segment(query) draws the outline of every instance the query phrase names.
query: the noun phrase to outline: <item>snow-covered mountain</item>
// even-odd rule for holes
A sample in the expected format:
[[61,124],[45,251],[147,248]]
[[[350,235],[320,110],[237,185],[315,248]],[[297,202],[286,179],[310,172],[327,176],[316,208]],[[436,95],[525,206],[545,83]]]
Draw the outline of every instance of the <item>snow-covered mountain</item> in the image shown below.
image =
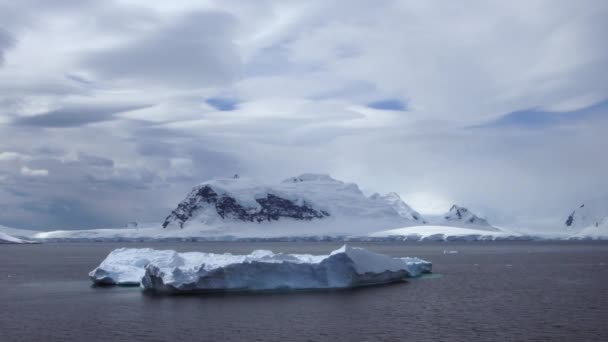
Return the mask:
[[495,227],[494,227],[485,219],[478,216],[465,207],[459,206],[454,204],[447,213],[442,216],[442,222],[438,222],[439,224],[451,226],[464,227],[469,227],[477,229],[495,231],[499,230]]
[[575,238],[608,238],[608,198],[600,198],[582,203],[569,214],[564,220],[564,226],[570,231],[572,231]]
[[210,180],[195,187],[166,219],[162,226],[168,229],[184,228],[221,227],[221,234],[231,234],[236,233],[248,235],[252,233],[266,235],[277,228],[285,235],[292,234],[304,235],[315,234],[353,234],[372,231],[379,228],[399,227],[417,225],[423,222],[421,216],[401,200],[397,194],[365,196],[356,184],[343,182],[323,174],[304,174],[284,180],[278,184],[262,185],[251,180],[242,178],[227,178]]
[[80,241],[187,240],[273,240],[324,240],[328,239],[365,240],[402,240],[406,239],[457,240],[529,239],[608,238],[607,206],[586,204],[577,208],[563,221],[573,230],[559,234],[537,232],[533,230],[520,228],[512,230],[495,226],[465,207],[453,205],[448,212],[440,216],[422,215],[406,204],[397,193],[365,195],[356,184],[343,182],[322,174],[304,174],[273,184],[265,184],[242,178],[224,178],[211,180],[197,185],[177,206],[167,217],[163,223],[130,224],[125,228],[94,229],[88,230],[39,232],[35,234],[27,233],[24,239]]

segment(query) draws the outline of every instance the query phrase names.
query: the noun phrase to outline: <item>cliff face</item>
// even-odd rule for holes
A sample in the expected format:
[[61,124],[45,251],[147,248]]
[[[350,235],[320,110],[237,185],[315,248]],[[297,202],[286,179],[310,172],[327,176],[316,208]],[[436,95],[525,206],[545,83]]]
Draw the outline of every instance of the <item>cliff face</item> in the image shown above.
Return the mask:
[[268,193],[263,197],[255,197],[256,206],[247,206],[225,193],[219,194],[210,185],[205,185],[196,189],[172,211],[163,224],[163,228],[173,224],[178,224],[182,228],[184,223],[191,219],[199,212],[209,209],[214,210],[221,219],[229,219],[247,222],[252,222],[275,221],[281,218],[289,218],[308,221],[314,219],[320,219],[331,215],[325,211],[313,209],[311,205],[305,201],[296,201]]

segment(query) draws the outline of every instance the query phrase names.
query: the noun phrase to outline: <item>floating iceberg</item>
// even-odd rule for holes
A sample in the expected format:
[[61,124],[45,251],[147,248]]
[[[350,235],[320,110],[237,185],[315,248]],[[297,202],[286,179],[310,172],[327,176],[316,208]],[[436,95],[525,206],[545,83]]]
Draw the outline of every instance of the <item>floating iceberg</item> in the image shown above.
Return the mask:
[[148,249],[131,249],[123,248],[112,251],[98,267],[88,274],[94,283],[106,285],[141,285],[144,289],[162,292],[196,292],[242,290],[246,291],[288,289],[318,289],[341,288],[396,282],[409,277],[415,277],[431,271],[432,264],[419,258],[395,257],[374,253],[362,248],[345,246],[327,255],[289,254],[275,253],[264,250],[257,250],[248,255],[219,254],[195,252],[181,253]]

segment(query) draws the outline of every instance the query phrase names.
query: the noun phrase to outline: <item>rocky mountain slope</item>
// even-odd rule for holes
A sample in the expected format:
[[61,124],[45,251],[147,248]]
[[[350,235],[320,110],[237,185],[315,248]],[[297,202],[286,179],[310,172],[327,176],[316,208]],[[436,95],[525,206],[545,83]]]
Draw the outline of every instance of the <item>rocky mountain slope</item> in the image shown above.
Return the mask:
[[293,223],[311,222],[311,227],[334,227],[345,231],[350,226],[365,224],[395,227],[418,224],[422,222],[421,216],[404,203],[395,193],[384,196],[377,195],[366,197],[356,184],[343,182],[322,174],[304,174],[299,176],[289,178],[278,184],[262,185],[247,179],[239,178],[217,179],[205,182],[195,187],[164,221],[163,228],[183,228],[200,225],[253,224],[263,225],[267,223],[280,222],[283,226]]
[[583,238],[587,237],[589,238],[608,237],[608,198],[601,198],[599,199],[591,200],[581,204],[571,212],[563,221],[564,227],[568,230],[573,232],[574,237]]
[[453,226],[466,227],[470,227],[478,229],[498,230],[490,224],[487,220],[478,216],[465,207],[459,206],[454,204],[447,213],[442,216],[442,222],[437,223],[442,224]]

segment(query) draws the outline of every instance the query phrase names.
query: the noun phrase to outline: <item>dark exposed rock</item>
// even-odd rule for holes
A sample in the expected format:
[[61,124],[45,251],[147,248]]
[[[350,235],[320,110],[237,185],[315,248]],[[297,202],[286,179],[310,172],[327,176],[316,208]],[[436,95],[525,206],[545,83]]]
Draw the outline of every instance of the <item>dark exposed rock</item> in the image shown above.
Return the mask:
[[573,228],[599,227],[608,223],[608,214],[606,199],[600,199],[592,201],[586,205],[582,204],[572,211],[570,215],[566,219],[564,223],[566,227]]
[[453,205],[450,209],[449,214],[445,215],[445,219],[454,219],[454,214],[457,218],[458,219],[462,219],[464,215],[468,214],[468,212],[469,212],[467,208],[456,206],[458,205]]
[[568,217],[566,221],[565,222],[566,226],[568,226],[568,227],[572,225],[574,221],[574,219],[575,211],[573,211]]
[[162,227],[166,227],[172,223],[178,223],[181,228],[189,219],[193,218],[198,211],[206,207],[213,207],[219,216],[223,219],[232,219],[247,222],[255,222],[274,221],[284,218],[289,218],[308,221],[316,218],[320,219],[331,215],[328,212],[314,209],[310,204],[305,201],[298,203],[273,194],[266,194],[266,196],[255,199],[259,206],[253,208],[244,206],[233,198],[226,194],[219,194],[211,187],[206,185],[194,190],[184,201],[182,201],[178,206],[165,220]]
[[450,221],[463,221],[467,223],[479,225],[490,225],[485,219],[479,217],[467,209],[467,208],[456,205],[453,205],[448,213],[444,215],[444,219]]
[[315,218],[322,218],[330,214],[322,210],[318,211],[310,207],[305,201],[301,206],[291,201],[272,194],[267,194],[267,198],[259,198],[255,200],[261,205],[262,209],[259,213],[257,213],[255,219],[259,222],[266,220],[268,221],[277,220],[282,217],[288,217],[300,220],[311,220]]

